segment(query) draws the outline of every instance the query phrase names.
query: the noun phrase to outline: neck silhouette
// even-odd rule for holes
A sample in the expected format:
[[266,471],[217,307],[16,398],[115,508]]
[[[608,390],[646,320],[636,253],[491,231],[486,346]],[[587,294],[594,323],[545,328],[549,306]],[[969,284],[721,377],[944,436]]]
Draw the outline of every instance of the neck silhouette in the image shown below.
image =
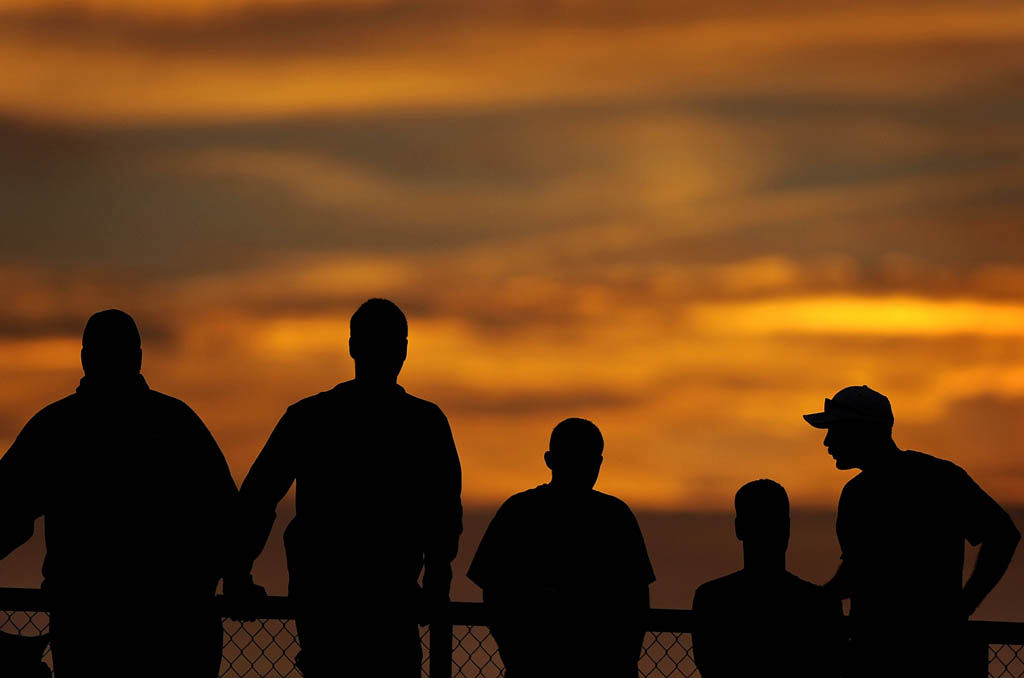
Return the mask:
[[355,365],[355,380],[360,384],[368,388],[376,390],[382,390],[396,385],[399,372],[393,368],[382,367],[377,365],[361,363],[357,361]]
[[894,442],[893,438],[889,438],[880,442],[868,454],[864,454],[862,459],[856,467],[864,471],[880,469],[885,467],[896,460],[896,455],[904,451]]
[[760,576],[778,575],[786,572],[786,547],[758,545],[745,541],[743,545],[743,552],[744,570],[749,573]]

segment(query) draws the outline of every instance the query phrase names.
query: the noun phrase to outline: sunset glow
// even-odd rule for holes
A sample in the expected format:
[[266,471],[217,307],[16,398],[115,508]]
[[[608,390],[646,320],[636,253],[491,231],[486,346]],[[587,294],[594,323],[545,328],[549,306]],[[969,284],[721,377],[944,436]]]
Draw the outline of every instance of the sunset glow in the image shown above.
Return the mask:
[[848,474],[836,472],[816,432],[800,419],[844,385],[869,384],[893,400],[897,443],[955,460],[1004,503],[1024,503],[1024,459],[1016,451],[1024,426],[1024,13],[1019,2],[718,3],[301,1],[0,0],[0,230],[0,285],[0,452],[34,412],[77,386],[79,336],[90,312],[120,307],[137,318],[144,340],[144,373],[152,387],[187,401],[212,429],[240,481],[287,405],[353,376],[347,349],[347,318],[364,298],[386,295],[407,310],[411,350],[401,382],[412,393],[439,403],[449,416],[464,464],[466,502],[484,507],[547,479],[541,458],[552,425],[568,415],[592,418],[604,431],[608,449],[599,487],[643,508],[722,509],[747,479],[772,476],[804,507],[833,507]]

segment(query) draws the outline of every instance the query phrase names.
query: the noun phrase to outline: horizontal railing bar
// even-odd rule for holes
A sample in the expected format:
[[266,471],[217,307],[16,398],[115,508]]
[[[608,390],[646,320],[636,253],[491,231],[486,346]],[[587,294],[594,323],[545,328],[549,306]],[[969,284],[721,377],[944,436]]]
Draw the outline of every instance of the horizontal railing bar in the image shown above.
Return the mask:
[[50,612],[49,600],[46,595],[41,589],[29,588],[0,587],[0,610],[9,611],[40,612]]
[[[1024,622],[972,621],[968,622],[970,634],[991,644],[1024,645]],[[45,592],[36,588],[0,587],[0,611],[49,612],[51,608]],[[647,613],[646,631],[655,632],[690,633],[694,630],[695,620],[692,610],[654,608]],[[488,626],[491,619],[483,603],[456,601],[451,603],[447,615],[454,626]],[[253,601],[248,610],[250,616],[262,619],[293,619],[295,610],[291,600],[285,596],[269,596]],[[216,603],[223,617],[242,616],[237,605],[222,596],[217,596]]]

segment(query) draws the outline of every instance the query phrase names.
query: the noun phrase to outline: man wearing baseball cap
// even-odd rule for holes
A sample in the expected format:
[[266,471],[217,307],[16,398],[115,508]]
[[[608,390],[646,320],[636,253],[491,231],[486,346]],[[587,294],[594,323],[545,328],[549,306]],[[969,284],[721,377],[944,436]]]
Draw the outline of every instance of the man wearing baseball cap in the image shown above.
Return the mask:
[[[1005,573],[1021,536],[1009,515],[956,464],[919,452],[900,449],[892,439],[893,415],[888,398],[866,386],[849,386],[825,401],[824,411],[803,416],[813,427],[828,429],[823,443],[839,470],[858,468],[862,471],[846,484],[840,497],[836,530],[842,553],[842,565],[825,588],[841,598],[850,598],[855,676],[918,675],[963,676],[965,622]],[[963,584],[965,540],[980,548],[974,572]]]

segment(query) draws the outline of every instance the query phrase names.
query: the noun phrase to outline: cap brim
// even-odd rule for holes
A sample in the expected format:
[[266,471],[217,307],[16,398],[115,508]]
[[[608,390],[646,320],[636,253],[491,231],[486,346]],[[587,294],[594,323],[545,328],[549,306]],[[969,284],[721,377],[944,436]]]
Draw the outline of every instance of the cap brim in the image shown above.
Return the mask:
[[820,412],[818,413],[806,414],[802,416],[812,427],[823,429],[828,428],[841,419],[830,413]]

